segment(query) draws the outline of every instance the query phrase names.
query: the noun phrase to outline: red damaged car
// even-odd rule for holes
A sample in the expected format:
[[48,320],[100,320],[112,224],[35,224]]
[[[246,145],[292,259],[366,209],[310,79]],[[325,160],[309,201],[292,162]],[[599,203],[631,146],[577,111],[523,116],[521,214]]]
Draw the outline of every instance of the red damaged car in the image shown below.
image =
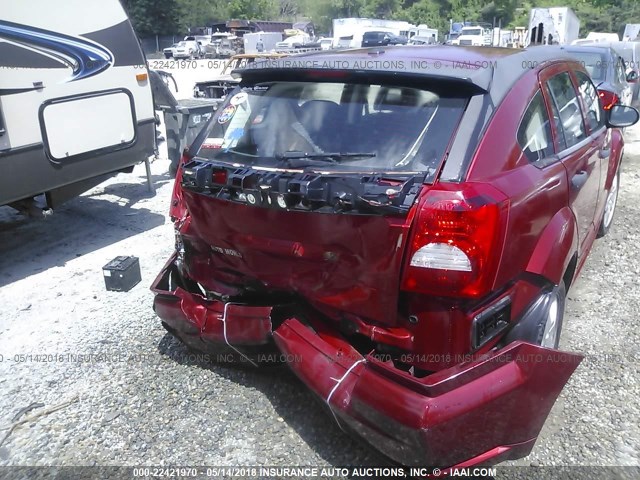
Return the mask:
[[604,112],[594,85],[580,64],[544,47],[523,51],[512,49],[433,47],[381,47],[297,56],[263,62],[242,71],[242,80],[183,157],[170,208],[176,231],[176,251],[154,282],[154,308],[166,328],[190,346],[204,351],[226,348],[258,365],[262,352],[275,351],[330,410],[334,420],[400,464],[445,467],[487,465],[528,455],[553,403],[583,357],[557,350],[567,292],[584,262],[595,238],[611,228],[617,197],[624,140],[619,129],[638,121],[638,111],[621,105]]

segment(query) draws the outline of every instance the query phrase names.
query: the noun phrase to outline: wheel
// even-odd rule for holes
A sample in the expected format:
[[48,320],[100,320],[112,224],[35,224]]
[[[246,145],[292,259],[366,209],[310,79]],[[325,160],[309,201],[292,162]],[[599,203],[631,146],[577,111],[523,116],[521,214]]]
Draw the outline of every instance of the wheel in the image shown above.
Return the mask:
[[548,297],[547,304],[544,315],[542,315],[537,326],[537,344],[546,348],[557,349],[559,344],[560,336],[562,328],[566,299],[566,288],[563,280],[559,285],[553,288]]
[[608,233],[613,221],[619,190],[621,166],[619,165],[610,189],[607,195],[605,207],[597,236],[598,239],[604,236]]

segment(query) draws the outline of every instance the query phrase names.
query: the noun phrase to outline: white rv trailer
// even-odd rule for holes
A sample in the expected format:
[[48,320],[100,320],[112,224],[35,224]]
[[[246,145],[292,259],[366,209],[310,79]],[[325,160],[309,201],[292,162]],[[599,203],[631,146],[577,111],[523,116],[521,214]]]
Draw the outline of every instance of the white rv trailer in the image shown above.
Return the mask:
[[417,27],[405,21],[399,21],[378,19],[362,18],[342,18],[333,20],[333,48],[359,48],[362,44],[363,34],[368,31],[381,31],[404,36],[409,37],[409,32]]
[[124,170],[152,156],[155,146],[155,117],[146,61],[127,15],[118,0],[32,0],[28,1],[0,0],[0,148],[0,205],[20,205],[43,192],[50,208],[101,182],[109,174]]

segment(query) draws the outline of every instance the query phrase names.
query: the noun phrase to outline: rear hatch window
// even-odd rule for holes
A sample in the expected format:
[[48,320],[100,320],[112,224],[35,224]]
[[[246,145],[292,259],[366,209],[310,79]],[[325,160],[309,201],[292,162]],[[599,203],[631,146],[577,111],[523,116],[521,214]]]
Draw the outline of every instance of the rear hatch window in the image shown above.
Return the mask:
[[227,99],[216,122],[212,124],[198,156],[212,160],[254,166],[285,168],[307,168],[349,173],[367,172],[398,173],[418,172],[424,174],[426,183],[432,182],[442,162],[445,152],[469,99],[451,93],[399,86],[357,83],[271,82],[248,86]]

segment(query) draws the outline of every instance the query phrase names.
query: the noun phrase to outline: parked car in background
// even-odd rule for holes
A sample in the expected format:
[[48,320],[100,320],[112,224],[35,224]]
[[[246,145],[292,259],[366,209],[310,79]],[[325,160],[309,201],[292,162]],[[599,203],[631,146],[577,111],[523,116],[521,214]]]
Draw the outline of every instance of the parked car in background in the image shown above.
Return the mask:
[[[618,53],[624,60],[626,64],[626,71],[627,75],[633,70],[640,73],[640,41],[623,41],[619,42],[605,42],[600,45],[610,47]],[[640,82],[635,81],[631,84],[633,92],[633,96],[632,105],[637,106],[640,101]]]
[[389,45],[405,45],[408,41],[407,37],[393,34],[394,33],[379,31],[368,31],[363,33],[362,47],[386,46]]
[[206,58],[229,58],[237,54],[238,50],[241,50],[241,43],[239,43],[239,39],[234,35],[230,35],[226,37],[216,37],[213,42],[207,46],[204,53]]
[[202,57],[202,52],[201,48],[199,44],[196,40],[185,40],[178,43],[177,47],[173,50],[173,58],[178,59],[196,59]]
[[[542,47],[529,50],[434,46],[389,48],[379,54],[386,62],[370,62],[369,50],[326,52],[261,62],[239,72],[243,78],[181,160],[170,208],[175,227],[176,250],[153,283],[154,310],[167,330],[195,349],[215,352],[221,350],[259,366],[262,352],[276,352],[323,403],[343,430],[355,432],[394,461],[407,465],[474,466],[527,456],[551,408],[582,356],[558,351],[568,288],[573,285],[597,236],[606,234],[613,223],[624,138],[618,129],[638,122],[638,111],[619,104],[604,112],[594,84],[583,66],[559,50]],[[491,65],[480,69],[456,69],[460,63]],[[421,61],[438,62],[438,70],[420,68]],[[339,59],[340,71],[330,69]]]
[[179,46],[179,43],[174,43],[174,44],[167,48],[163,49],[163,53],[166,59],[172,58],[176,48]]
[[187,36],[184,40],[191,41],[196,41],[200,47],[200,50],[204,51],[207,46],[211,44],[213,40],[213,36],[211,35],[194,35],[192,36]]
[[624,60],[616,51],[609,47],[597,45],[574,45],[553,47],[565,52],[583,64],[596,86],[605,110],[609,110],[615,104],[632,105],[633,95],[633,84],[638,82],[638,72],[634,70],[628,70]]
[[437,39],[431,36],[413,36],[408,42],[409,44],[414,45],[430,45],[437,44]]

